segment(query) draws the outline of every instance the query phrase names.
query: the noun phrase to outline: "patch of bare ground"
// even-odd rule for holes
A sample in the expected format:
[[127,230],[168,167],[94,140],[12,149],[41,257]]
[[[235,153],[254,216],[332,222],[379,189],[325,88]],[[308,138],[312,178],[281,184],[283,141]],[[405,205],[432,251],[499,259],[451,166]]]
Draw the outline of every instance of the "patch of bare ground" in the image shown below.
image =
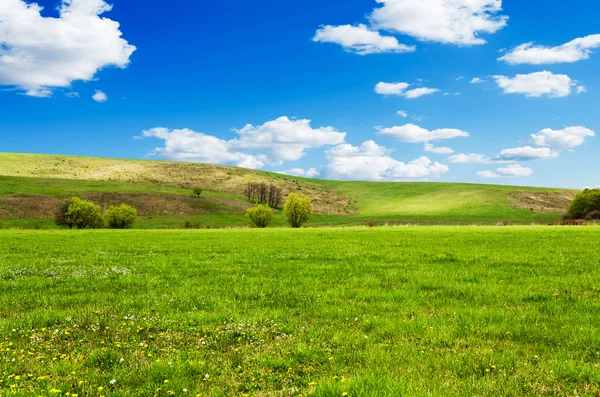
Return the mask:
[[48,218],[53,217],[60,202],[57,198],[35,195],[22,195],[24,196],[0,197],[0,218],[11,218],[16,219],[25,218]]
[[516,208],[527,209],[535,213],[539,213],[557,215],[561,215],[565,214],[574,198],[580,192],[576,190],[565,190],[561,191],[547,192],[525,191],[515,191],[508,193],[510,204]]
[[25,176],[64,179],[95,180],[134,183],[141,183],[186,188],[201,187],[206,190],[236,194],[241,196],[248,182],[261,182],[274,183],[280,187],[284,196],[292,192],[310,196],[317,214],[357,214],[355,199],[344,196],[329,186],[282,175],[247,169],[208,164],[108,159],[47,155],[18,155],[13,162],[10,157],[0,158],[0,175],[15,176]]
[[[124,202],[137,209],[139,215],[143,216],[160,215],[168,215],[238,213],[244,213],[252,204],[239,200],[226,198],[204,197],[198,197],[172,194],[118,193],[94,193],[81,195],[81,197],[98,205],[104,210],[108,209],[110,205],[119,205]],[[43,196],[24,195],[0,198],[0,218],[52,218],[62,199]]]

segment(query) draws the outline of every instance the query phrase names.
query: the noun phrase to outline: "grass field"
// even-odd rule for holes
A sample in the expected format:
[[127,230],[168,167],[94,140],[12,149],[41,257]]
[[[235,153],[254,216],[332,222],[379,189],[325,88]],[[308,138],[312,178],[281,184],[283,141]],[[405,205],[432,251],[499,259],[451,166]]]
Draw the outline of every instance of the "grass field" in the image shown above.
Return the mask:
[[594,396],[600,394],[600,228],[522,227],[447,227],[168,231],[0,231],[0,396],[394,396]]
[[[249,181],[262,181],[279,185],[285,194],[292,192],[306,194],[312,199],[316,209],[316,215],[310,223],[314,226],[337,225],[365,225],[369,219],[376,219],[381,223],[409,223],[446,225],[467,224],[492,224],[504,220],[514,224],[546,223],[559,219],[577,192],[570,190],[507,186],[446,183],[390,183],[333,181],[299,178],[253,170],[202,164],[110,159],[64,156],[0,153],[0,228],[53,228],[53,213],[61,199],[77,195],[105,207],[126,202],[139,209],[142,215],[136,227],[141,229],[182,228],[186,221],[205,227],[235,227],[248,224],[243,214],[250,205],[241,193]],[[205,188],[202,199],[192,201],[191,190],[195,185]],[[285,226],[285,221],[278,211],[271,226]]]

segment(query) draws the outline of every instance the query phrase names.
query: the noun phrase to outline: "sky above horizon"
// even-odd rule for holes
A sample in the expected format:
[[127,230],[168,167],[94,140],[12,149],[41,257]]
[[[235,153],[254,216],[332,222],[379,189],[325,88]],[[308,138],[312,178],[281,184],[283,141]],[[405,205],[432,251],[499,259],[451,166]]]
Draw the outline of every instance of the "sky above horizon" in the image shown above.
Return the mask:
[[223,164],[328,179],[392,181],[439,181],[579,188],[600,186],[598,105],[600,101],[600,28],[597,21],[600,5],[586,0],[574,0],[566,4],[557,0],[346,0],[260,1],[221,0],[194,2],[175,0],[170,2],[122,0],[43,0],[39,1],[1,0],[0,15],[0,152],[44,153],[123,158],[158,159]]

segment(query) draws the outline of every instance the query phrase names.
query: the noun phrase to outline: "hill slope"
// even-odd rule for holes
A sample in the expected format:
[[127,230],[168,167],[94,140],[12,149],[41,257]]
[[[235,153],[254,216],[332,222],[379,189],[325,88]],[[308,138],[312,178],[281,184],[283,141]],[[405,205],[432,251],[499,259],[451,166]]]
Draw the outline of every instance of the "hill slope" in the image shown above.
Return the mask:
[[[53,211],[62,198],[78,195],[106,207],[111,204],[127,202],[135,206],[143,217],[137,227],[181,227],[185,221],[202,226],[234,226],[246,223],[243,214],[250,205],[241,193],[249,181],[263,181],[276,184],[282,188],[285,194],[292,192],[307,194],[312,198],[316,209],[314,224],[363,224],[367,219],[374,218],[382,221],[433,224],[464,223],[493,223],[499,220],[507,220],[516,223],[545,222],[555,219],[563,213],[576,193],[570,190],[448,183],[394,183],[330,181],[301,178],[255,170],[204,164],[95,158],[67,156],[0,153],[0,225],[5,227],[29,225],[51,228]],[[200,186],[206,190],[201,199],[191,197],[190,188]],[[284,225],[281,214],[276,212],[274,225]]]

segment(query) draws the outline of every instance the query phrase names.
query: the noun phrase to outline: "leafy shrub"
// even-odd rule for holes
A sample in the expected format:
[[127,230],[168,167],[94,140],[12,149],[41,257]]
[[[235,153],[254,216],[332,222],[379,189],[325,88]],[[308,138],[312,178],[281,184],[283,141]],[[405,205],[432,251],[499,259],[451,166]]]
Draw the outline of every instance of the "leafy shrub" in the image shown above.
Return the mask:
[[292,228],[299,228],[311,218],[313,211],[313,207],[310,198],[304,195],[300,197],[294,193],[291,193],[288,197],[284,206],[284,214],[287,218],[288,222]]
[[270,224],[272,217],[272,209],[267,205],[259,204],[255,207],[247,210],[246,214],[250,220],[253,225],[259,228],[266,228]]
[[100,208],[100,207],[90,202],[75,197],[69,200],[68,200],[60,206],[55,219],[57,225],[80,229],[93,228],[102,228],[104,223]]
[[199,187],[195,187],[193,190],[193,194],[197,196],[199,199],[203,191],[203,189]]
[[586,215],[594,211],[600,211],[600,189],[586,189],[585,191],[576,196],[570,207],[568,211],[568,216],[574,219],[582,219],[586,217]]
[[131,206],[124,203],[117,207],[112,205],[105,213],[104,217],[107,227],[111,229],[130,229],[135,222],[137,218],[137,210]]
[[596,210],[597,211],[593,211],[587,214],[585,218],[587,220],[600,220],[600,211]]

